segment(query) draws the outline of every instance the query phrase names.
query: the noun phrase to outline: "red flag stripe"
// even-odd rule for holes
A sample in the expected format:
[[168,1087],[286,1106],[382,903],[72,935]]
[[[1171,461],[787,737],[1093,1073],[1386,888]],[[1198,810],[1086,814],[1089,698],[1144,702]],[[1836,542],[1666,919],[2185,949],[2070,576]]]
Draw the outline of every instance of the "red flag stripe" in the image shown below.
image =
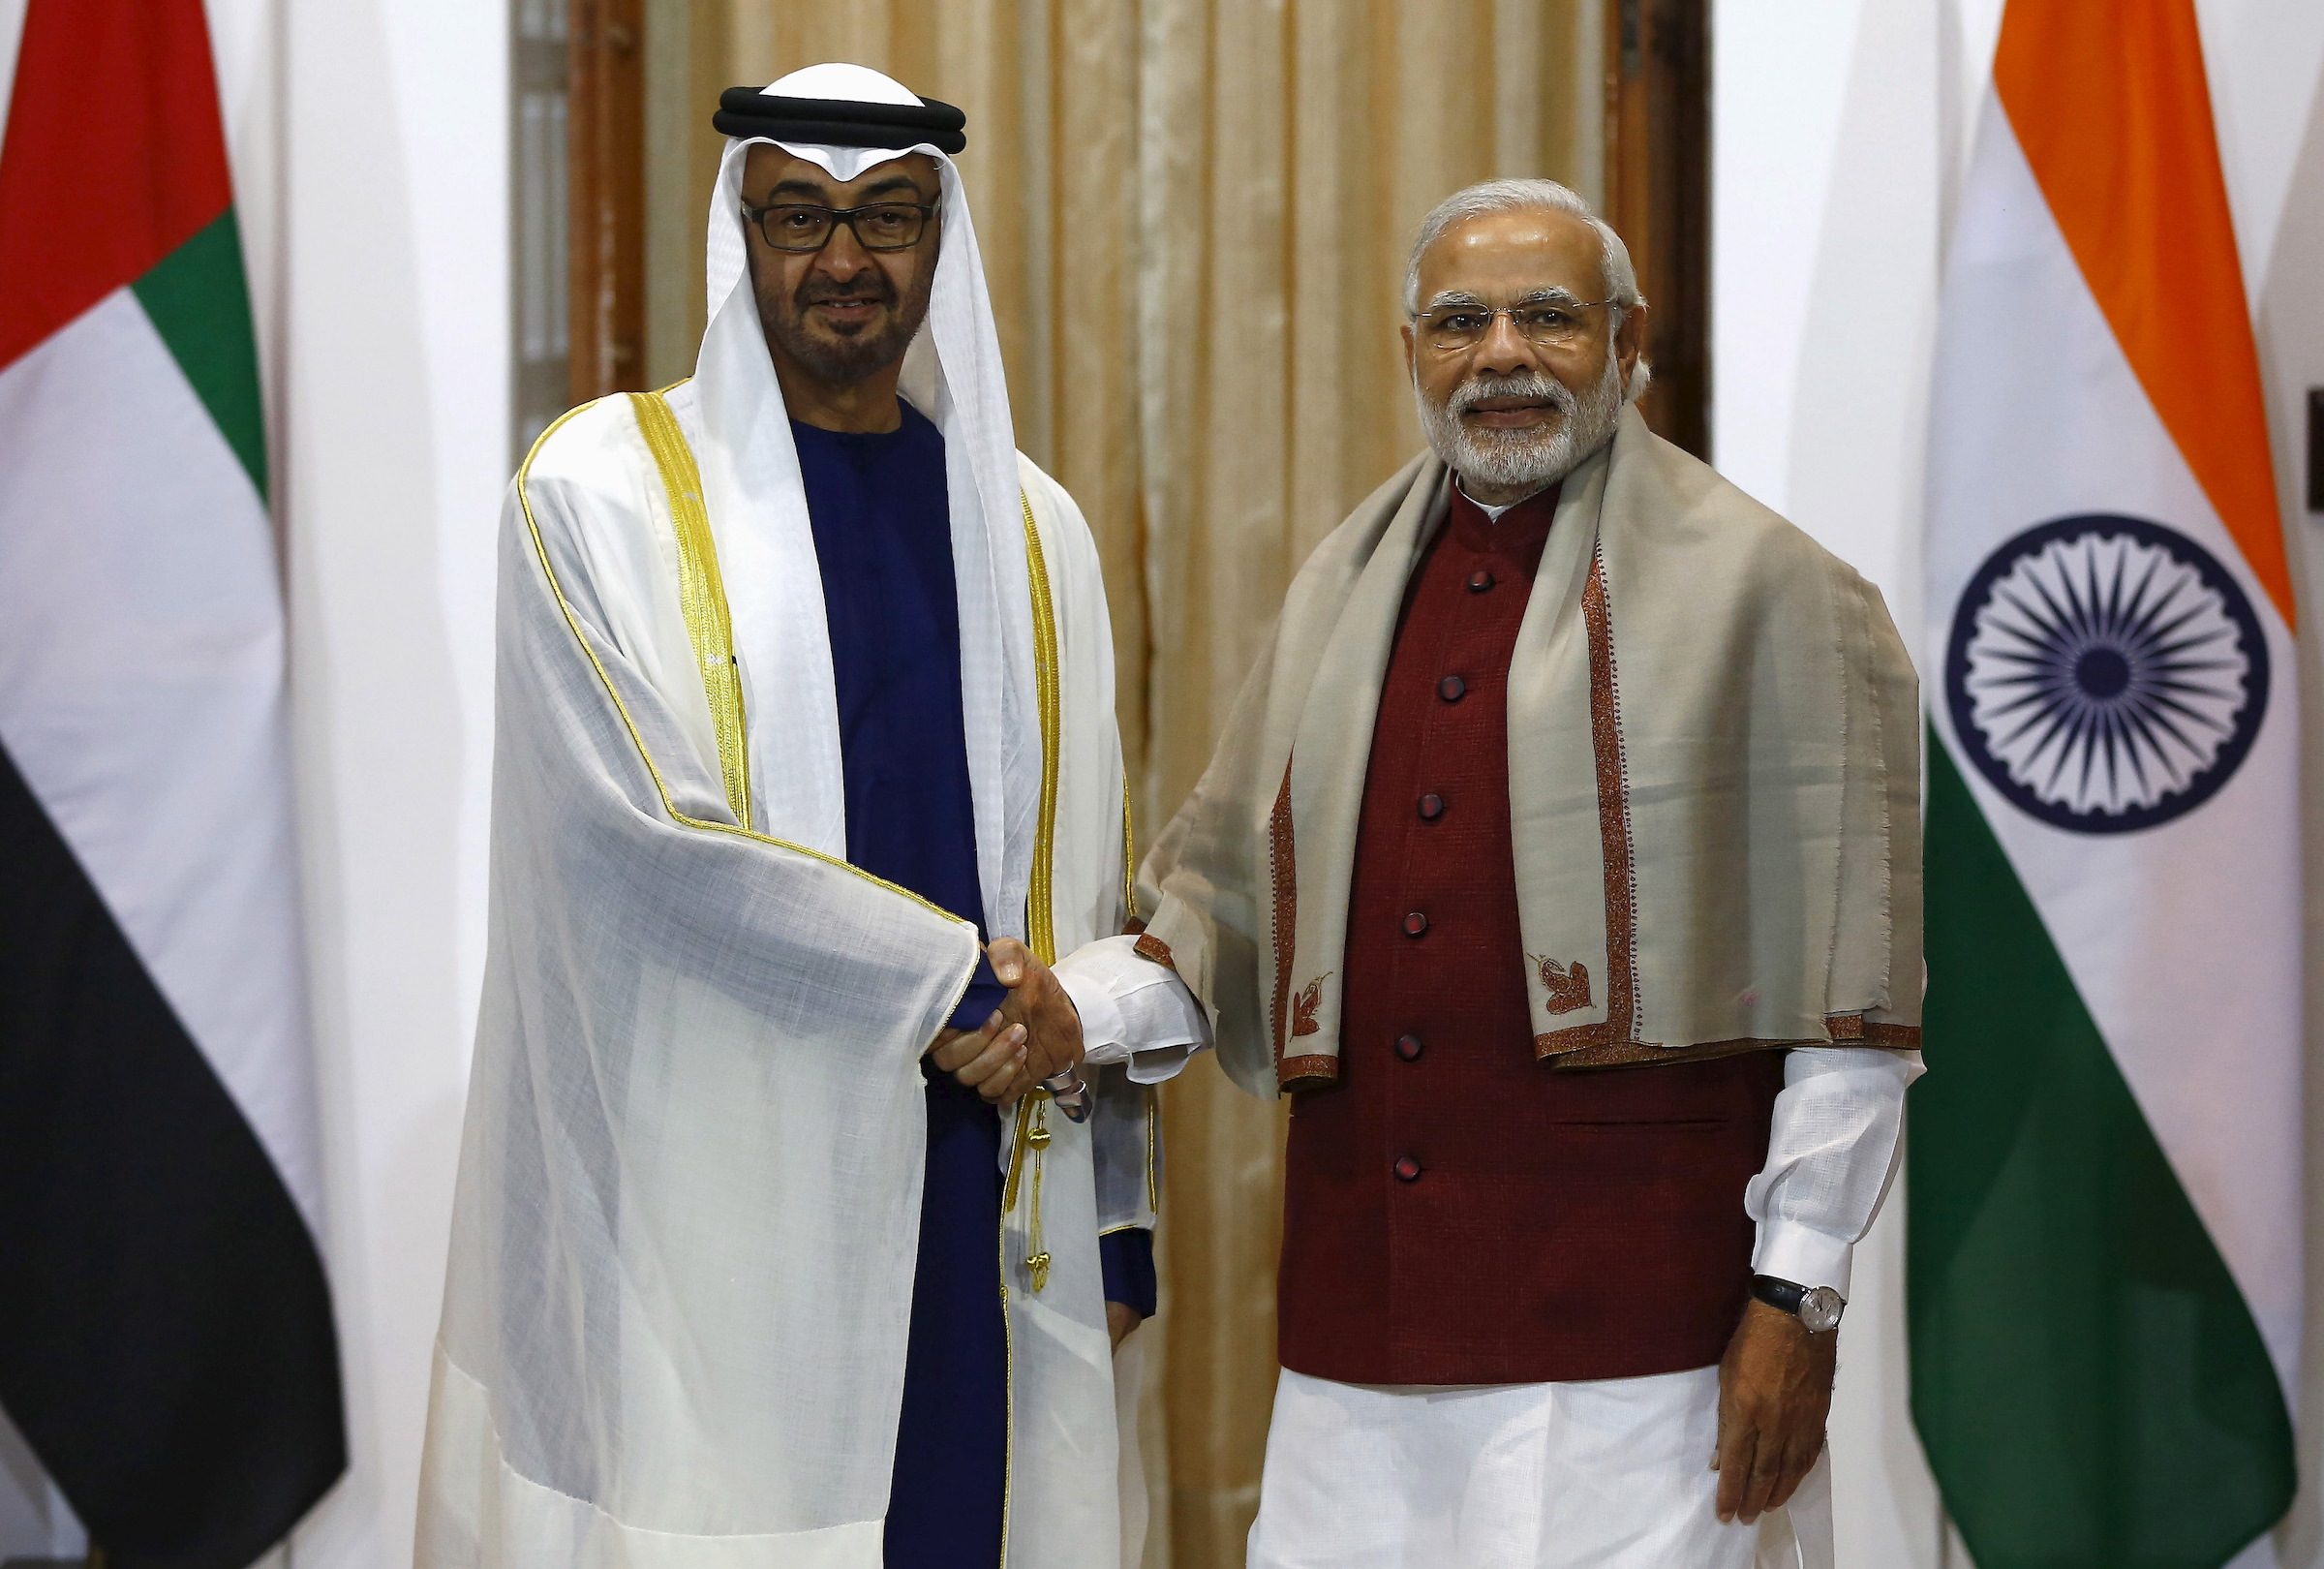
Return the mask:
[[31,0],[24,22],[5,139],[0,141],[0,367],[5,367],[117,289],[133,282],[229,207],[232,192],[202,0]]
[[2080,270],[2146,393],[2252,571],[2288,624],[2295,623],[2295,607],[2272,467],[2260,378],[2191,0],[2144,0],[2123,5],[2085,4],[2083,0],[2009,0],[1995,62],[1996,88],[2014,133]]

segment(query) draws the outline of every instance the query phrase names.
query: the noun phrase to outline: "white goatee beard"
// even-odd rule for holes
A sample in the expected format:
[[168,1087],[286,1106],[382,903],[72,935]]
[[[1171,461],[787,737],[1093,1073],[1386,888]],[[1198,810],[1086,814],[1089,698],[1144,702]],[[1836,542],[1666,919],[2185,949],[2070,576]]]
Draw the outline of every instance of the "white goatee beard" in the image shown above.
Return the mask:
[[[1577,395],[1556,380],[1536,372],[1511,377],[1481,376],[1465,382],[1442,404],[1431,402],[1415,378],[1414,392],[1421,424],[1434,453],[1471,486],[1536,491],[1559,480],[1611,438],[1625,403],[1619,360],[1609,354],[1603,376],[1585,392]],[[1554,406],[1563,416],[1548,430],[1471,430],[1459,416],[1483,399],[1498,397],[1538,398]]]

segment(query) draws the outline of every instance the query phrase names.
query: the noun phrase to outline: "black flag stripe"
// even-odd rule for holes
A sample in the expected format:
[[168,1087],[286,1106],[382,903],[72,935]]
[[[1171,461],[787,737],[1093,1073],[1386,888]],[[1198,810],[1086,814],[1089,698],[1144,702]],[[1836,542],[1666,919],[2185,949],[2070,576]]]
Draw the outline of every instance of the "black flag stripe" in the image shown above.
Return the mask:
[[346,1469],[338,1357],[327,1287],[316,1244],[267,1153],[153,980],[63,838],[0,746],[0,1401],[116,1569],[242,1569],[280,1540]]

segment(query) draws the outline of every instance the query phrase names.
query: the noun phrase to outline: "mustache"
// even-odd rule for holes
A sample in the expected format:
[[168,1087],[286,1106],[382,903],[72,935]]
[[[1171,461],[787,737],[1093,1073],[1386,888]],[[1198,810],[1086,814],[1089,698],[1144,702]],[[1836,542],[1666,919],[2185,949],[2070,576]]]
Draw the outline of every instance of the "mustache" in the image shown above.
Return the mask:
[[1570,388],[1552,378],[1535,372],[1511,376],[1478,376],[1464,383],[1452,393],[1446,404],[1447,412],[1456,418],[1470,412],[1482,401],[1494,398],[1524,398],[1547,403],[1569,417],[1578,413],[1578,398]]
[[802,309],[819,303],[875,303],[893,306],[896,302],[896,291],[886,280],[874,274],[844,283],[823,278],[810,278],[802,283],[794,295],[795,304]]

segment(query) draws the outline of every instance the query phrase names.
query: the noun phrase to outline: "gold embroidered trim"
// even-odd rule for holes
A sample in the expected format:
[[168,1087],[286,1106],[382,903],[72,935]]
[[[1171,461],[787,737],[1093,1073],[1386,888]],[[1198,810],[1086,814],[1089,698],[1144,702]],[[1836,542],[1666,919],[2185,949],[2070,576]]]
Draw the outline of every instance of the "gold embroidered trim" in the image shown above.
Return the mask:
[[1335,1055],[1315,1054],[1281,1058],[1276,1064],[1279,1090],[1285,1091],[1315,1087],[1335,1081],[1339,1075],[1340,1063]]
[[1002,1204],[1004,1216],[1015,1209],[1021,1175],[1028,1144],[1033,1098],[1028,1094],[1018,1101],[1012,1125],[1010,1161],[1005,1181]]
[[1015,1391],[1015,1368],[1013,1319],[1008,1279],[1006,1211],[997,1229],[996,1269],[1000,1312],[1004,1333],[1004,1431],[1001,1553],[1002,1569],[1006,1567],[1014,1480]]
[[1060,760],[1060,690],[1055,618],[1045,557],[1028,497],[1020,490],[1033,620],[1035,673],[1043,751],[1039,813],[1027,898],[1028,945],[1046,966],[1055,963],[1052,888],[1054,843]]
[[[1032,865],[1028,881],[1026,922],[1029,947],[1045,966],[1056,962],[1053,904],[1053,867],[1061,745],[1060,686],[1055,606],[1037,526],[1026,493],[1020,492],[1033,623],[1036,688],[1043,748],[1042,779]],[[1047,1146],[1052,1136],[1047,1118],[1048,1092],[1034,1089],[1019,1100],[1003,1204],[1004,1216],[1012,1211],[1027,1149],[1031,1151],[1032,1171],[1026,1266],[1033,1292],[1044,1290],[1053,1260],[1043,1245],[1042,1197]]]
[[[672,821],[688,828],[730,835],[802,855],[854,876],[957,924],[974,926],[974,922],[946,909],[924,897],[852,864],[804,845],[753,831],[746,826],[694,817],[678,810],[661,774],[608,672],[588,640],[559,583],[530,504],[528,485],[531,467],[545,443],[571,417],[596,406],[595,401],[567,412],[541,433],[519,469],[516,481],[519,502],[541,569],[572,636],[596,673],[652,780],[665,812]],[[961,996],[964,996],[973,966],[963,978]]]
[[1136,886],[1137,864],[1130,785],[1125,767],[1122,788],[1123,899],[1124,922],[1140,921]]
[[740,826],[750,825],[748,739],[743,692],[734,650],[729,613],[714,538],[708,523],[698,466],[676,416],[660,393],[630,393],[633,415],[661,478],[677,546],[681,606],[709,704],[727,801]]
[[1901,1050],[1918,1050],[1921,1045],[1921,1028],[1869,1020],[1861,1012],[1826,1015],[1824,1023],[1832,1042],[1856,1042]]
[[1159,1116],[1159,1098],[1156,1085],[1147,1085],[1144,1092],[1147,1136],[1147,1194],[1149,1213],[1158,1215],[1159,1203],[1158,1177]]

